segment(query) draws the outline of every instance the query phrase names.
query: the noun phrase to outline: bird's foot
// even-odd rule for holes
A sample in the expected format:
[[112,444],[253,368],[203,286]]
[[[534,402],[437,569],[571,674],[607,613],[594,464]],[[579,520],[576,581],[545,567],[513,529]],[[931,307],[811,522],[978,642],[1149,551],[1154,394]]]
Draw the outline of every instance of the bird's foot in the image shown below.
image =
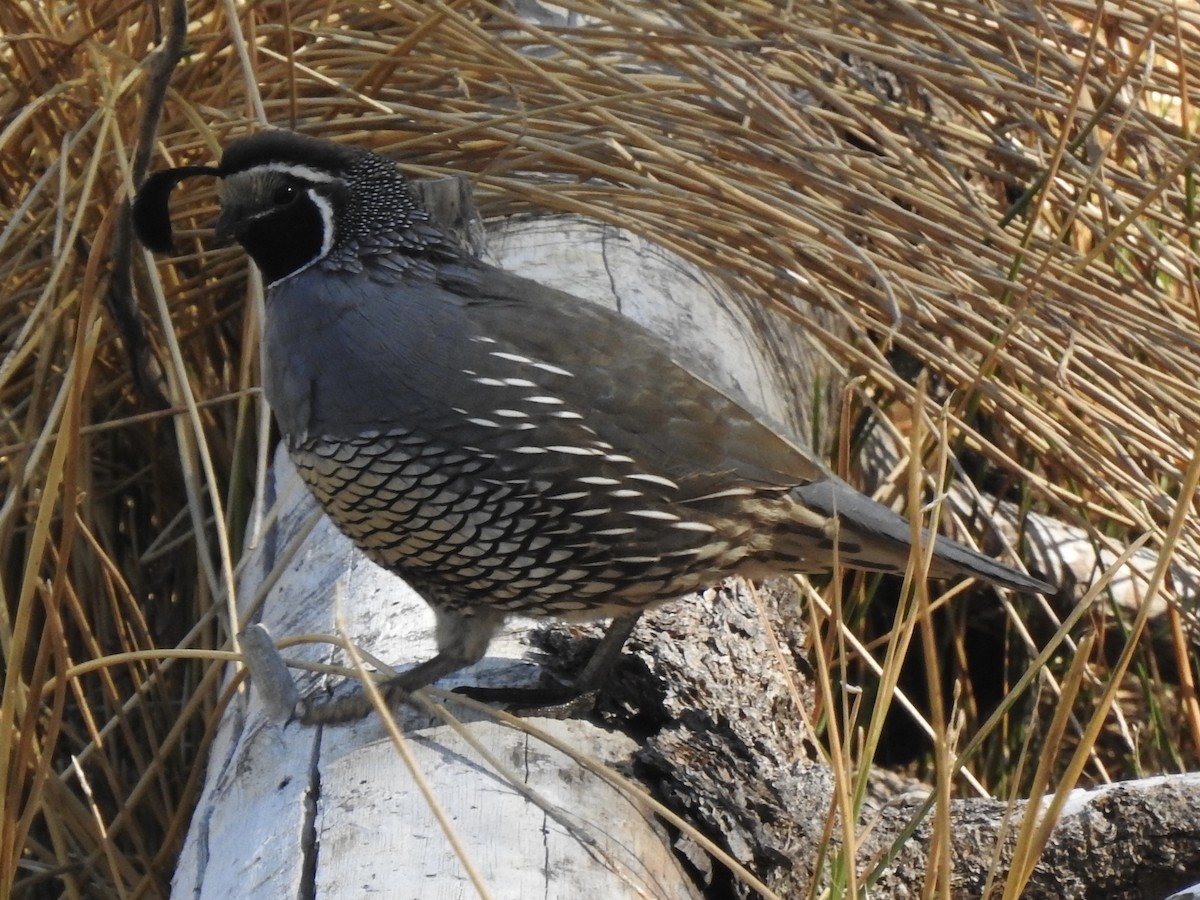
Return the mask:
[[614,619],[598,643],[587,663],[576,678],[569,682],[545,680],[544,684],[533,687],[485,687],[467,686],[456,688],[455,692],[482,702],[504,704],[510,707],[509,711],[517,715],[535,715],[547,718],[565,719],[577,714],[589,712],[594,708],[602,687],[607,681],[621,655],[622,649],[640,617],[640,612]]
[[509,713],[519,716],[536,716],[544,718],[563,719],[592,711],[600,691],[596,686],[582,691],[577,683],[548,682],[538,686],[528,687],[500,687],[462,686],[455,688],[452,692],[480,702],[506,706]]

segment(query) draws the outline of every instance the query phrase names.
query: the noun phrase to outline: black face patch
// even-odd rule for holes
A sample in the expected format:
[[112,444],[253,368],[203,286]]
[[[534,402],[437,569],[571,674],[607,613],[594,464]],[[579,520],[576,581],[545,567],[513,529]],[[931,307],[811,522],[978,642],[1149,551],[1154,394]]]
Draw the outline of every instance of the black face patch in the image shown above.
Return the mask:
[[279,188],[279,202],[267,210],[244,222],[235,236],[260,269],[267,284],[275,282],[291,274],[316,259],[322,253],[326,221],[307,189],[302,190],[294,186]]
[[301,170],[295,173],[268,169],[258,169],[227,176],[219,188],[222,211],[216,225],[217,240],[237,240],[254,260],[268,283],[278,281],[315,260],[332,244],[332,202],[325,200],[323,206],[317,199],[317,191],[333,189],[335,183],[307,180]]

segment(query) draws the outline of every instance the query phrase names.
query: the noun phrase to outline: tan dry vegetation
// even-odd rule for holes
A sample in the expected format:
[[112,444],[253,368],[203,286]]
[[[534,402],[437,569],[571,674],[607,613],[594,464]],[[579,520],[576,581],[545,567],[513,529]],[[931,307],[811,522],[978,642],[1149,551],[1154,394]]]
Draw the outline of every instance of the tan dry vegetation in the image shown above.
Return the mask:
[[[243,256],[204,246],[215,203],[210,187],[190,187],[176,198],[181,255],[160,266],[126,244],[122,203],[144,166],[214,161],[225,140],[266,122],[335,137],[393,154],[415,174],[469,172],[485,216],[569,210],[639,231],[725,276],[763,303],[789,308],[797,296],[829,311],[840,327],[816,332],[823,348],[873,405],[902,417],[916,395],[893,364],[901,359],[930,373],[929,413],[948,410],[956,438],[1007,495],[1123,543],[1143,536],[1161,548],[1200,434],[1200,304],[1196,282],[1196,142],[1192,136],[1200,15],[1192,7],[1137,1],[1103,8],[1077,3],[685,3],[666,21],[649,2],[567,4],[593,20],[540,29],[523,25],[501,2],[188,2],[185,56],[171,78],[153,146],[137,146],[160,29],[179,21],[179,4],[11,2],[0,4],[0,415],[3,701],[0,711],[0,885],[12,896],[163,896],[202,772],[204,745],[222,703],[223,596],[233,577],[262,448],[253,316],[246,314]],[[1151,658],[1136,657],[1106,758],[1109,776],[1196,767],[1196,722]],[[1200,565],[1200,528],[1189,518],[1167,543],[1179,562]],[[1191,620],[1186,610],[1172,639],[1186,673]],[[991,758],[1019,753],[1022,726]],[[1086,683],[1078,702],[1089,705],[1102,684]]]

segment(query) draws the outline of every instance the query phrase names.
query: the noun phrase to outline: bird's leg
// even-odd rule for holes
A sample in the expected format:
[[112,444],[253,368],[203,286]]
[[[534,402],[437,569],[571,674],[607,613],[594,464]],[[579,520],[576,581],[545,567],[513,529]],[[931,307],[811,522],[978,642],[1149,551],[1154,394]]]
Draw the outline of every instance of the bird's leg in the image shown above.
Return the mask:
[[582,707],[594,703],[595,696],[606,681],[620,655],[625,642],[632,633],[642,614],[638,611],[614,618],[599,641],[588,662],[572,682],[526,688],[507,688],[461,687],[454,690],[479,701],[508,703],[551,717],[565,717]]
[[581,694],[597,691],[608,678],[620,656],[625,643],[635,628],[642,615],[640,611],[614,618],[596,646],[589,660],[572,685],[577,692]]

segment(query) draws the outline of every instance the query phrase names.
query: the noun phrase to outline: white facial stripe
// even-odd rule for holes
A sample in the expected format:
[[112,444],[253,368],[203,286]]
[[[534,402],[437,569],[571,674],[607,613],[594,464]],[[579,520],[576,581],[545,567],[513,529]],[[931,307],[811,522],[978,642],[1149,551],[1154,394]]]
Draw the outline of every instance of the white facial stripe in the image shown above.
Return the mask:
[[327,199],[314,189],[309,188],[306,192],[313,203],[321,213],[322,221],[322,244],[320,252],[316,259],[322,259],[327,255],[333,244],[335,236],[334,213],[332,206]]
[[262,171],[267,172],[276,172],[288,175],[303,180],[316,183],[331,183],[341,179],[327,172],[302,165],[278,162],[271,162],[252,167],[245,171],[252,172]]

